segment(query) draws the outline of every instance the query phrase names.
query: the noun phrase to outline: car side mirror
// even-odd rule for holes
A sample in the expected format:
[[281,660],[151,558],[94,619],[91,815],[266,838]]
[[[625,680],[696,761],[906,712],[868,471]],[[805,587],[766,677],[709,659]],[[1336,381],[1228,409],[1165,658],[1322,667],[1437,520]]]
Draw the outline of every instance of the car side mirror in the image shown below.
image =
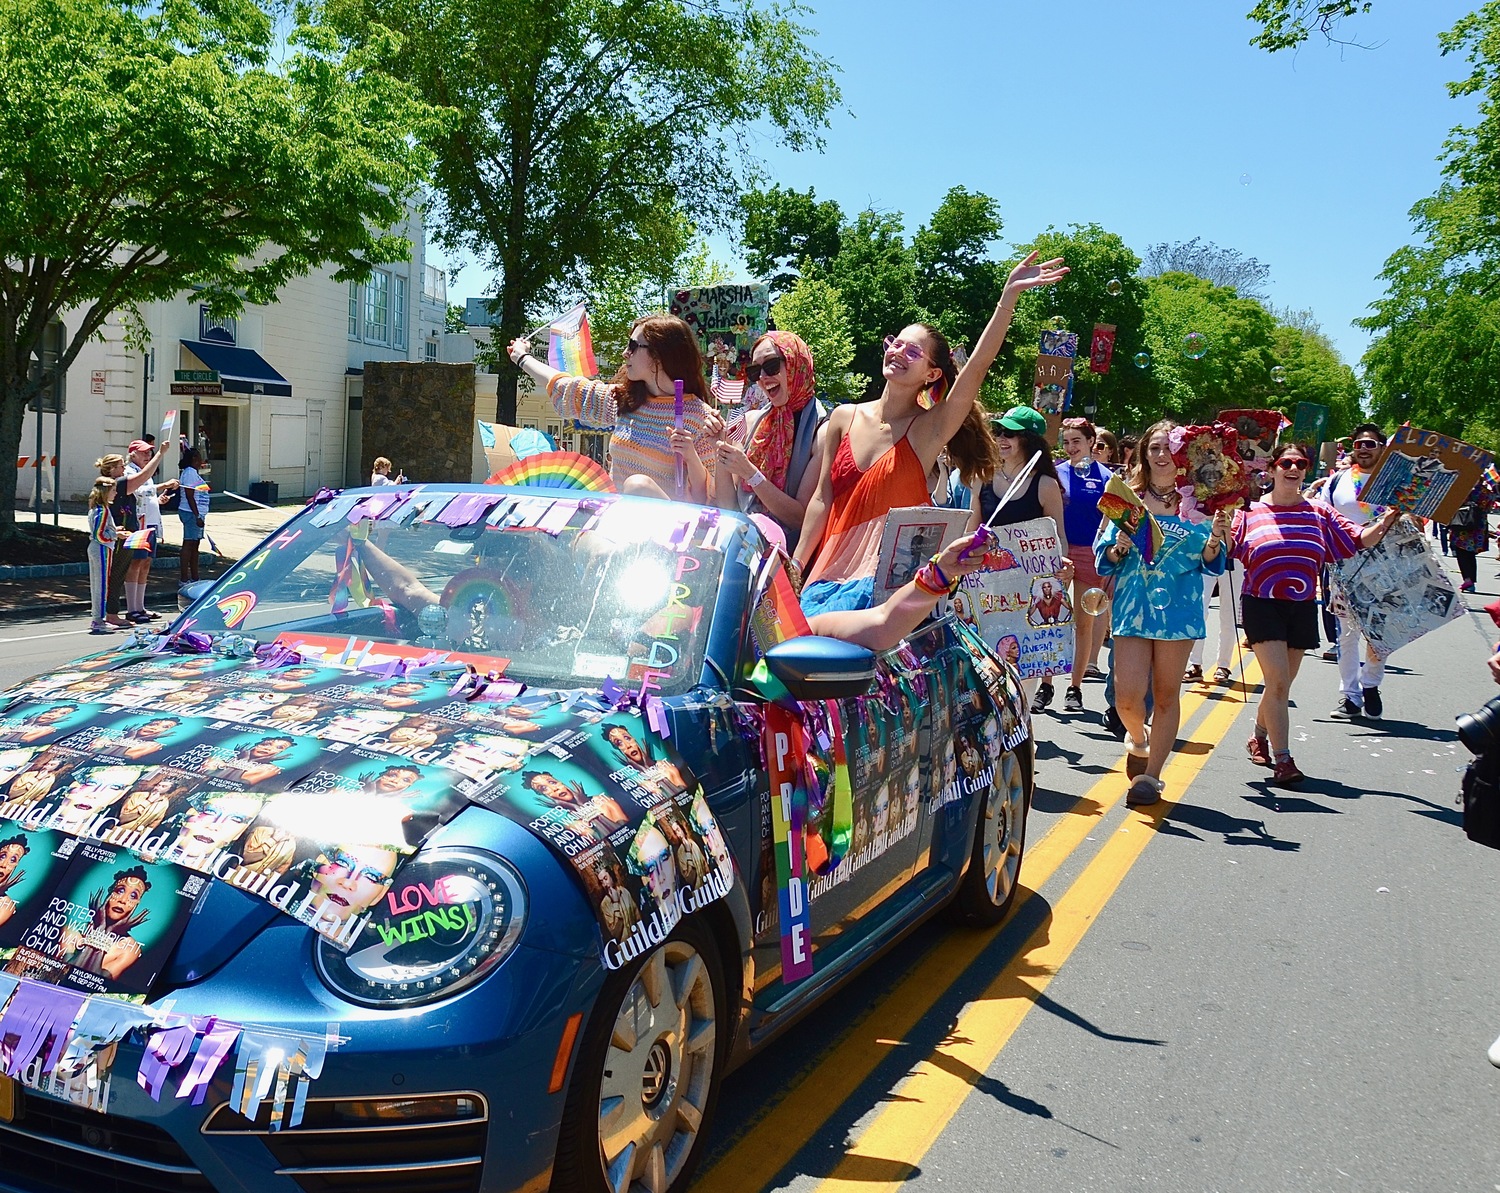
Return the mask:
[[839,699],[867,694],[875,682],[875,654],[868,649],[839,639],[819,636],[800,636],[785,641],[771,648],[764,656],[769,670],[796,699],[803,700]]
[[214,580],[199,580],[180,586],[178,593],[178,611],[185,611],[211,588],[215,582]]

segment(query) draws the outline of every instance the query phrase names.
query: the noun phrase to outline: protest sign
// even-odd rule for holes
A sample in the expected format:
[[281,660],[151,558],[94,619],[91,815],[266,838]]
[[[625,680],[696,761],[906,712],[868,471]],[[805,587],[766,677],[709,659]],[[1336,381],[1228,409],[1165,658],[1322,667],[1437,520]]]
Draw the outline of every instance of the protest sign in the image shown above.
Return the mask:
[[987,550],[983,567],[963,578],[953,599],[954,613],[977,629],[987,644],[1016,667],[1023,678],[1065,673],[1071,668],[1073,649],[1073,613],[1066,586],[1055,577],[1063,561],[1056,524],[1048,517],[993,527],[998,540]]
[[1078,333],[1051,329],[1042,331],[1034,376],[1033,406],[1039,410],[1049,413],[1059,413],[1067,409],[1071,402],[1073,370],[1078,346]]
[[1238,436],[1238,449],[1242,458],[1256,468],[1263,469],[1275,447],[1281,432],[1290,424],[1279,411],[1264,409],[1224,409],[1217,414],[1216,420],[1234,428]]
[[1249,473],[1238,452],[1238,433],[1233,427],[1219,421],[1210,426],[1194,426],[1175,428],[1169,436],[1178,476],[1178,490],[1186,497],[1191,497],[1198,508],[1208,513],[1249,503]]
[[1397,429],[1360,492],[1360,500],[1373,505],[1393,505],[1408,513],[1446,523],[1450,521],[1491,463],[1492,456],[1484,450],[1448,436],[1403,424]]
[[917,570],[952,541],[963,535],[970,516],[969,510],[927,506],[895,508],[887,515],[881,543],[875,579],[874,602],[879,603],[912,580]]
[[767,330],[770,303],[769,284],[752,283],[687,288],[674,291],[668,312],[686,321],[698,337],[707,373],[717,367],[720,378],[735,378],[743,376],[756,339]]
[[1292,422],[1291,437],[1292,441],[1303,445],[1316,453],[1324,441],[1330,412],[1327,406],[1314,403],[1300,402],[1295,407]]
[[1116,325],[1096,324],[1093,329],[1090,354],[1090,372],[1102,375],[1109,373],[1116,338]]
[[1355,617],[1371,649],[1381,658],[1466,612],[1445,570],[1437,561],[1420,526],[1407,517],[1397,521],[1379,544],[1333,565],[1336,603]]

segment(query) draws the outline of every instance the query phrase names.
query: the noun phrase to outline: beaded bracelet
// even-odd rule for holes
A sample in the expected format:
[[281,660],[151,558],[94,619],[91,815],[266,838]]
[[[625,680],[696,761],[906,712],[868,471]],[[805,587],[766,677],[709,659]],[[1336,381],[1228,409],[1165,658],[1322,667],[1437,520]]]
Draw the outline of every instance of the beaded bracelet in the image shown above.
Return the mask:
[[919,589],[933,596],[942,596],[948,592],[947,582],[945,577],[935,562],[930,561],[913,575],[913,579]]

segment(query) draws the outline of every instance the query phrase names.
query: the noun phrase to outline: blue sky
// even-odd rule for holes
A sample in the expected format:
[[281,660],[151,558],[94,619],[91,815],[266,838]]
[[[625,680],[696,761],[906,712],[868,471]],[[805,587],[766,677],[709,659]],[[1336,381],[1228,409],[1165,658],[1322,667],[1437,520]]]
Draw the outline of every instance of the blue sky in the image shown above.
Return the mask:
[[[1383,290],[1375,276],[1389,253],[1412,237],[1406,211],[1439,183],[1437,156],[1448,129],[1472,119],[1473,101],[1448,99],[1444,84],[1465,72],[1462,60],[1440,57],[1435,36],[1475,6],[1475,0],[1376,0],[1375,11],[1346,26],[1369,49],[1327,45],[1317,36],[1299,51],[1273,55],[1250,47],[1249,0],[1054,0],[1050,4],[975,0],[817,0],[808,19],[819,48],[840,66],[845,110],[833,119],[824,154],[765,151],[769,173],[780,183],[837,200],[849,215],[865,206],[904,213],[909,233],[924,221],[949,187],[960,184],[999,200],[1006,243],[1023,241],[1049,225],[1098,222],[1141,253],[1151,243],[1201,237],[1268,263],[1272,303],[1310,309],[1350,363],[1357,363],[1368,337],[1350,325]],[[471,266],[450,287],[450,301],[485,292],[490,279]],[[740,264],[729,241],[715,238],[716,254]]]

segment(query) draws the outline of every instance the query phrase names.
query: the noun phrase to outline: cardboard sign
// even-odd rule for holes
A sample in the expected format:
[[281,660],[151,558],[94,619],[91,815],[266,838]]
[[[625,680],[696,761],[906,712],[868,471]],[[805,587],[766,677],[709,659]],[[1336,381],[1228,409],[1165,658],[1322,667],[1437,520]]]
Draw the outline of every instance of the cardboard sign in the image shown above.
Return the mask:
[[928,506],[893,509],[887,516],[883,532],[875,579],[874,602],[879,603],[911,581],[917,572],[930,558],[964,533],[970,516],[970,511]]
[[1292,441],[1304,445],[1316,453],[1325,439],[1330,412],[1327,406],[1314,403],[1300,402],[1295,407],[1292,423],[1291,436]]
[[1278,411],[1265,409],[1226,409],[1219,412],[1216,420],[1234,428],[1238,436],[1238,448],[1243,459],[1262,469],[1275,447],[1281,431],[1289,425],[1284,416]]
[[1333,565],[1336,612],[1353,614],[1374,653],[1382,658],[1426,633],[1462,616],[1466,608],[1456,593],[1446,570],[1440,565],[1419,525],[1404,517],[1395,524],[1379,544]]
[[1066,586],[1056,578],[1063,559],[1056,524],[1048,517],[993,528],[999,541],[986,553],[984,567],[963,578],[953,600],[954,613],[978,630],[983,640],[1027,678],[1066,673],[1071,668],[1073,652],[1073,612]]
[[1044,389],[1049,386],[1065,387],[1072,374],[1073,359],[1068,357],[1041,354],[1037,356],[1034,378],[1034,384],[1036,388]]
[[755,340],[767,330],[770,303],[769,284],[753,283],[686,288],[674,292],[669,307],[669,313],[687,322],[697,335],[704,360],[706,373],[716,368],[721,379],[743,377]]
[[1361,491],[1360,500],[1375,505],[1393,505],[1406,512],[1446,523],[1456,514],[1493,460],[1489,452],[1451,437],[1402,424],[1397,429]]

